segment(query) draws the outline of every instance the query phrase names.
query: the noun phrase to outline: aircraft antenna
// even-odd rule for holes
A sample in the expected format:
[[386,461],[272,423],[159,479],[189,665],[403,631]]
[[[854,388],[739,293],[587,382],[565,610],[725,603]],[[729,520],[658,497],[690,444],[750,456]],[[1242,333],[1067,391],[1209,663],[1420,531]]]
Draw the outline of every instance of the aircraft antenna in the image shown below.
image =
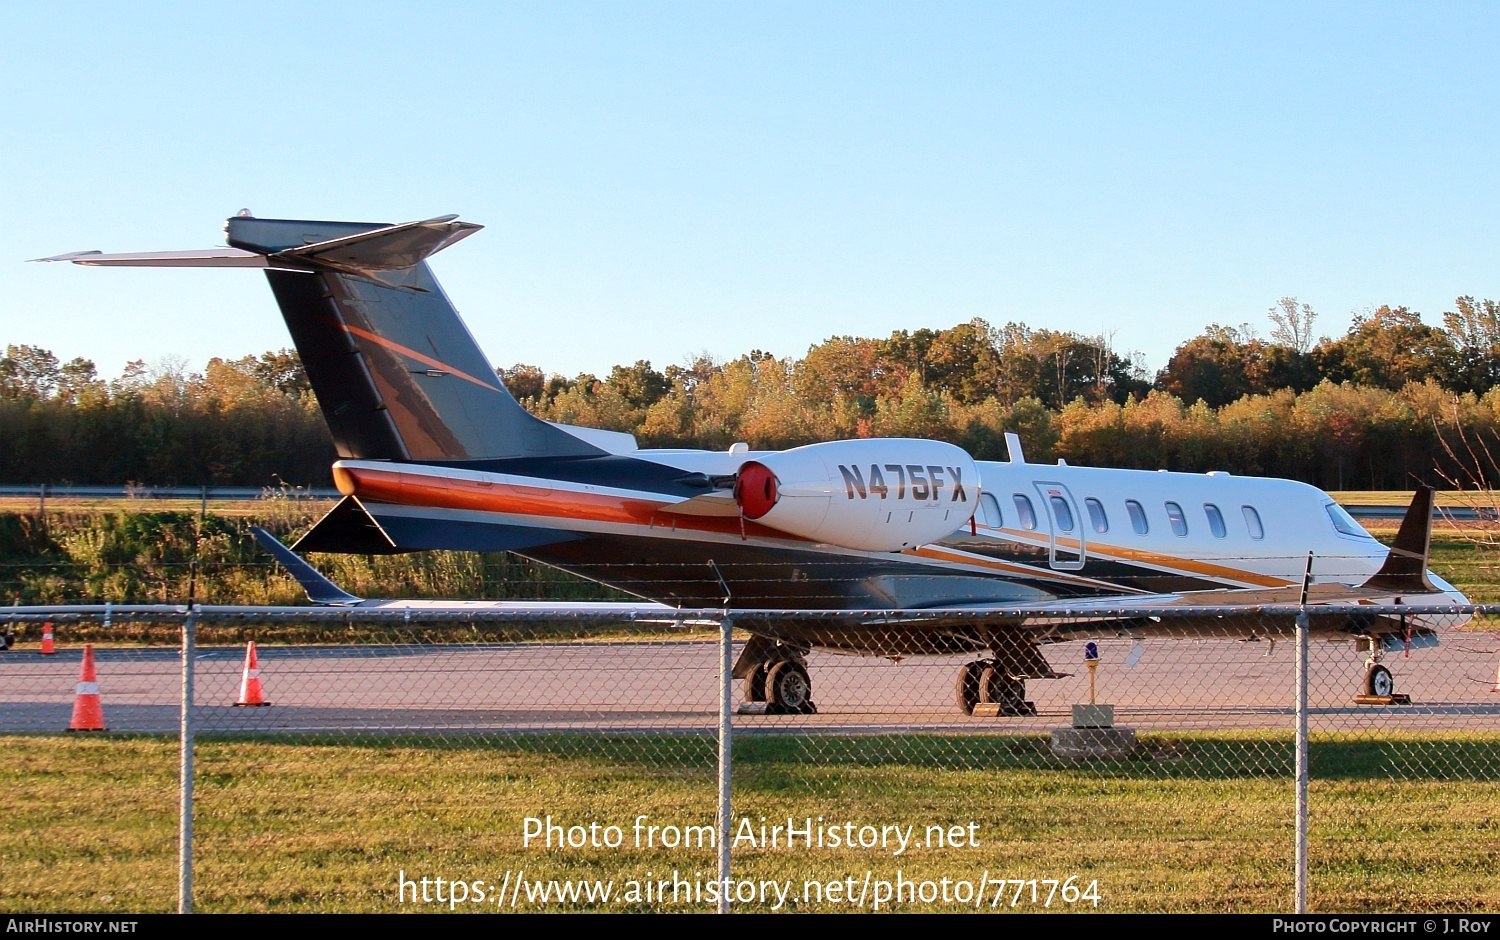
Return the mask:
[[732,592],[727,584],[714,560],[709,559],[708,564],[715,575],[720,585],[724,591],[723,606],[727,609],[732,598]]

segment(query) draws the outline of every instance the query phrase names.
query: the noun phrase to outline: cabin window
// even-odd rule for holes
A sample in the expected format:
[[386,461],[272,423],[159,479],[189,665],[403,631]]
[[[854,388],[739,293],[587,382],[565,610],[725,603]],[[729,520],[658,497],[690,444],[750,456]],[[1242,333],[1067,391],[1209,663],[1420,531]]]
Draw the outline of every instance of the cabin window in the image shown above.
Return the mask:
[[983,493],[980,497],[980,522],[988,527],[997,529],[1003,527],[1003,519],[997,499],[991,494]]
[[1066,500],[1059,496],[1051,496],[1049,499],[1059,530],[1063,532],[1073,532],[1074,522],[1071,509]]
[[1204,509],[1212,535],[1219,540],[1227,537],[1227,530],[1222,513],[1216,505],[1211,503],[1205,503]]
[[1175,502],[1168,501],[1164,504],[1173,533],[1179,537],[1184,537],[1189,533],[1185,515],[1180,505]]
[[1035,530],[1037,526],[1037,520],[1033,505],[1025,494],[1014,494],[1013,499],[1019,518],[1021,526],[1027,530]]
[[1134,531],[1141,536],[1149,533],[1149,527],[1143,507],[1137,500],[1126,500],[1126,507]]
[[1259,540],[1264,539],[1264,531],[1258,511],[1253,506],[1243,505],[1242,510],[1249,534],[1252,539]]
[[1338,503],[1330,502],[1323,505],[1335,529],[1339,534],[1349,537],[1363,539],[1374,540]]
[[1107,533],[1109,528],[1107,516],[1104,508],[1099,500],[1094,498],[1087,498],[1086,507],[1092,526],[1097,533]]

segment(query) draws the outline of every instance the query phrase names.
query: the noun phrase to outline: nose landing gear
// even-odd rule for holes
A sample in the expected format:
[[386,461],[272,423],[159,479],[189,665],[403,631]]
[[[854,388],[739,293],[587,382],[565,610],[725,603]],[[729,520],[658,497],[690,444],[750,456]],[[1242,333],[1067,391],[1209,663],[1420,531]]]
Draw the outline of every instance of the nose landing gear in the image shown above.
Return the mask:
[[1389,669],[1377,663],[1369,663],[1363,682],[1363,695],[1377,697],[1391,697],[1394,693],[1394,678]]
[[1390,669],[1380,663],[1383,657],[1382,641],[1380,637],[1366,637],[1359,640],[1361,646],[1367,646],[1369,654],[1365,661],[1365,670],[1359,694],[1354,698],[1357,704],[1410,704],[1410,695],[1396,692],[1394,677]]

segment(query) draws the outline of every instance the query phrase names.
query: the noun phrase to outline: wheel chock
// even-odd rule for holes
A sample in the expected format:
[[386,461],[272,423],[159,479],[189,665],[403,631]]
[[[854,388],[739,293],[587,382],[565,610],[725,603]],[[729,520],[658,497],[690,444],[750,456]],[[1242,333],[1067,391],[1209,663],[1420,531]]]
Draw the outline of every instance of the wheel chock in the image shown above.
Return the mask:
[[1394,693],[1388,696],[1381,696],[1360,694],[1355,696],[1354,700],[1356,704],[1367,705],[1404,705],[1411,704],[1410,694],[1400,693]]

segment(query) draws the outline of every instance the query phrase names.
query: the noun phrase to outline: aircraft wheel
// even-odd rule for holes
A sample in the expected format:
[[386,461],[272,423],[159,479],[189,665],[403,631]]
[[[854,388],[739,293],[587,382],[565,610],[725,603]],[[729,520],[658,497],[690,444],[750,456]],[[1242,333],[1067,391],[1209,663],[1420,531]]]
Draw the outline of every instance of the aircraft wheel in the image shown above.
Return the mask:
[[1364,695],[1387,697],[1392,695],[1394,691],[1394,681],[1392,673],[1382,665],[1376,664],[1369,667],[1364,678]]
[[987,667],[984,661],[969,662],[960,668],[956,684],[956,697],[959,708],[965,715],[972,715],[975,707],[981,700],[981,672]]
[[979,687],[983,702],[1000,705],[1000,713],[1004,715],[1022,715],[1030,713],[1025,701],[1025,681],[1012,678],[997,666],[985,666],[980,675]]
[[807,670],[800,663],[786,661],[773,664],[765,676],[765,699],[772,710],[780,714],[810,714],[816,711],[811,699],[811,682]]
[[982,665],[978,680],[978,686],[979,702],[987,704],[999,703],[1002,699],[1004,684],[1008,681],[1008,677],[1001,673],[999,669],[993,664]]
[[745,677],[743,689],[744,698],[746,702],[755,703],[765,702],[767,698],[766,693],[766,685],[769,663],[761,662],[756,665],[749,675]]

